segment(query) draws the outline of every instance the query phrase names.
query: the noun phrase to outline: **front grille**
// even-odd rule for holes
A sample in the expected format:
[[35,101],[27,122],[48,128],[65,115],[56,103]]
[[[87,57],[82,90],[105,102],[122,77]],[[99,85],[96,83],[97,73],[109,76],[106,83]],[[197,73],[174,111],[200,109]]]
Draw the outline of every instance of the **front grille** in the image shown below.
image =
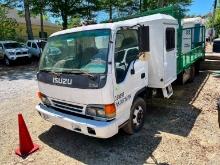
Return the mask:
[[29,53],[28,52],[16,52],[16,55],[23,55],[21,54],[25,55]]
[[69,111],[63,110],[63,109],[52,106],[53,107],[49,106],[47,106],[53,108],[54,111],[55,109],[55,111],[70,115],[71,115],[83,118],[88,119],[94,120],[94,118],[89,116],[84,115],[77,113]]
[[52,106],[56,108],[58,108],[65,111],[73,112],[82,113],[83,111],[83,106],[75,105],[68,103],[60,101],[55,100],[51,100],[52,102]]

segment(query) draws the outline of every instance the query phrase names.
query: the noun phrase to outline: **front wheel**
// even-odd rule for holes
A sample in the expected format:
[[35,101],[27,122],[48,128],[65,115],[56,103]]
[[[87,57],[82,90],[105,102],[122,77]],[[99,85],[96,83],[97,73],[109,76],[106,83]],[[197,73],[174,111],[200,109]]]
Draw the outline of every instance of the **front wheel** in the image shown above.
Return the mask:
[[9,66],[11,65],[11,60],[7,57],[5,55],[4,60],[6,65]]
[[146,110],[146,104],[144,100],[145,99],[139,98],[137,98],[133,103],[132,107],[131,108],[130,117],[127,124],[123,127],[123,129],[126,133],[131,134],[133,134],[137,132],[143,127],[145,118]]

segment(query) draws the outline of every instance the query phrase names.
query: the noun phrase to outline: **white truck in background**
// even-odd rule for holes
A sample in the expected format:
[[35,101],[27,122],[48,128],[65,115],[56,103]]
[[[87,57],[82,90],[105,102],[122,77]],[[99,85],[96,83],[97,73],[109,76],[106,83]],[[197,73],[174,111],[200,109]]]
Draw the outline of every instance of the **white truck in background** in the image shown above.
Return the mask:
[[171,84],[177,79],[177,60],[178,56],[177,52],[177,30],[179,27],[178,20],[169,15],[161,14],[155,14],[147,16],[143,16],[118,22],[97,24],[79,27],[62,31],[52,34],[49,38],[42,55],[37,76],[39,89],[38,95],[42,102],[35,107],[42,118],[55,124],[73,131],[87,135],[100,138],[108,138],[114,136],[121,128],[127,133],[132,134],[138,131],[143,127],[145,115],[147,110],[145,98],[156,91],[161,91],[164,97],[168,98],[172,96],[173,92]]

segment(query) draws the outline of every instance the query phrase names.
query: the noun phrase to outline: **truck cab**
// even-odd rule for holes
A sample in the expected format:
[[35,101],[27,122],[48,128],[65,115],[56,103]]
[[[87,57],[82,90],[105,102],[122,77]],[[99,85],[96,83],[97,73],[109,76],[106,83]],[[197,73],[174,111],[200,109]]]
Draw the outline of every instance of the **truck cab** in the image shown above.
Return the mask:
[[35,107],[42,118],[55,124],[73,131],[87,135],[100,138],[109,138],[117,134],[120,128],[131,134],[137,132],[143,127],[145,115],[147,110],[146,103],[146,98],[148,91],[161,90],[165,98],[169,98],[173,93],[171,83],[177,79],[176,68],[177,54],[176,41],[178,24],[176,19],[171,16],[160,14],[153,14],[155,15],[146,16],[113,23],[106,23],[79,27],[62,31],[52,34],[49,38],[42,55],[40,62],[39,71],[37,75],[39,89],[38,96],[42,102]]

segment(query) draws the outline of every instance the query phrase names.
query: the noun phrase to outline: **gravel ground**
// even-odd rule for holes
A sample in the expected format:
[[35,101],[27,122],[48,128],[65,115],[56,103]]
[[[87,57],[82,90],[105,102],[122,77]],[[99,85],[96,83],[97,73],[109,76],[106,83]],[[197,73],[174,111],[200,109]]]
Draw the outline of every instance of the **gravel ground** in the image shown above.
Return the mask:
[[[37,89],[37,83],[35,79],[36,65],[17,66],[7,67],[0,65],[0,141],[0,164],[184,164],[197,164],[220,165],[220,131],[217,120],[217,108],[216,103],[218,98],[220,98],[220,75],[211,73],[203,72],[196,78],[194,82],[183,86],[174,85],[174,95],[170,100],[155,99],[148,101],[148,108],[154,111],[147,116],[143,130],[135,135],[129,136],[121,132],[117,135],[107,140],[93,138],[79,134],[70,131],[51,124],[41,119],[35,110],[35,105],[40,101],[34,96]],[[40,145],[40,150],[23,159],[15,155],[14,151],[17,146],[19,141],[18,137],[17,114],[22,112],[34,142]]]

